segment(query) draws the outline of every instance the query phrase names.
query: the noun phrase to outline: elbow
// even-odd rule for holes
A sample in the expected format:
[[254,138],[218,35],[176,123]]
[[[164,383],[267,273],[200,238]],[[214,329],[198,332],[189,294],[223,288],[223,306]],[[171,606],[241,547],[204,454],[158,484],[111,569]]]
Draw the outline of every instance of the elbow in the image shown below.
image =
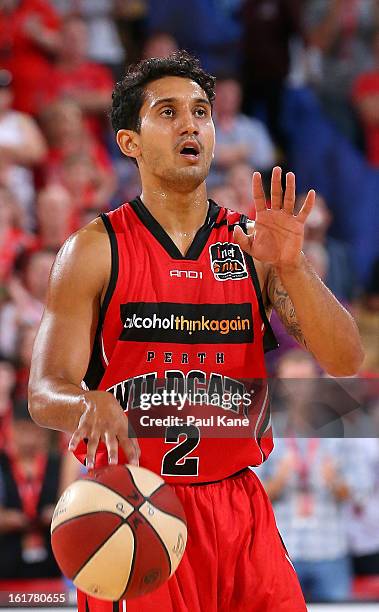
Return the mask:
[[357,375],[361,367],[364,360],[365,354],[362,346],[361,345],[349,354],[345,353],[338,361],[325,367],[327,374],[334,377],[349,377]]
[[40,395],[35,387],[29,382],[28,395],[28,407],[29,413],[32,419],[36,424],[40,426],[44,426],[44,423],[42,421],[42,408]]

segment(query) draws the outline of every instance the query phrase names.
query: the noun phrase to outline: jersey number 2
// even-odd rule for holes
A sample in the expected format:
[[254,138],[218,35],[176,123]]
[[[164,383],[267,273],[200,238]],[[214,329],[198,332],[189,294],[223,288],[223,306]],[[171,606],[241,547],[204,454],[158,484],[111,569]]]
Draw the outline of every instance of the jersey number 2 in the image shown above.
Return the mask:
[[[165,443],[176,443],[176,446],[167,452],[162,459],[162,465],[161,474],[169,476],[198,476],[198,471],[199,457],[186,457],[198,446],[200,439],[200,432],[199,428],[193,425],[173,426],[166,428],[166,432]],[[184,440],[180,441],[181,436],[185,436]]]

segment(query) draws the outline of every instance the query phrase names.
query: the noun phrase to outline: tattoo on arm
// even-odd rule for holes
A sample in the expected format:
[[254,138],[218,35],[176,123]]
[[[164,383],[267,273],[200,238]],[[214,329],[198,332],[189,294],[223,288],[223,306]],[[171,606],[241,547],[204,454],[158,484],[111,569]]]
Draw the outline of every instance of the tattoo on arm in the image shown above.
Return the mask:
[[270,271],[267,286],[267,293],[270,301],[287,331],[296,341],[307,349],[307,345],[300,326],[297,320],[295,309],[293,304],[287,292],[283,286],[278,275],[273,268]]

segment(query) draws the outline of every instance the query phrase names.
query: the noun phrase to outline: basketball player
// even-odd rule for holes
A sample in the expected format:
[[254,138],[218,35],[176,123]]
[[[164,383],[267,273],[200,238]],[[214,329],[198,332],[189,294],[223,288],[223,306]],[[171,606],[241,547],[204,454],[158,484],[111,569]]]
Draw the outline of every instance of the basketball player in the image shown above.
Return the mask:
[[95,220],[71,237],[62,247],[52,271],[46,309],[34,349],[30,386],[30,413],[39,425],[72,433],[70,448],[90,467],[126,461],[149,468],[172,484],[184,507],[188,519],[189,542],[177,573],[155,592],[134,601],[111,604],[77,593],[80,612],[117,610],[175,612],[300,612],[306,609],[297,578],[278,533],[269,501],[258,479],[247,466],[261,464],[273,449],[266,393],[259,394],[256,420],[250,437],[206,437],[200,427],[167,427],[164,437],[129,437],[126,414],[130,392],[137,399],[139,390],[179,381],[185,389],[214,384],[215,388],[230,389],[230,380],[265,379],[264,350],[276,345],[267,317],[274,307],[290,334],[314,355],[323,368],[335,377],[355,374],[362,360],[362,348],[355,322],[315,274],[302,253],[304,223],[316,197],[310,190],[298,215],[294,216],[295,176],[288,172],[284,197],[281,186],[281,168],[273,168],[270,209],[266,205],[260,174],[253,175],[253,195],[257,213],[255,224],[207,199],[205,180],[212,161],[215,139],[212,111],[215,81],[184,51],[162,59],[148,59],[131,69],[113,93],[112,121],[120,151],[137,163],[142,183],[142,196]]

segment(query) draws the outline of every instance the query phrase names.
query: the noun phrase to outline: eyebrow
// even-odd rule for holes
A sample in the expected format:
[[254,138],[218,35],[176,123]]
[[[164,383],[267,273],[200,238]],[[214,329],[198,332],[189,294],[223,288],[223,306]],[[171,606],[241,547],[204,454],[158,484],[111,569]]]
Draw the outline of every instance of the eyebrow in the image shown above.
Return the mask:
[[[160,105],[165,104],[171,104],[178,101],[178,98],[172,97],[168,97],[170,98],[163,98],[159,99],[155,102],[154,103],[151,108],[154,108]],[[211,105],[208,99],[206,98],[200,98],[202,97],[193,99],[193,103],[194,102],[198,104],[204,104],[210,107]]]

